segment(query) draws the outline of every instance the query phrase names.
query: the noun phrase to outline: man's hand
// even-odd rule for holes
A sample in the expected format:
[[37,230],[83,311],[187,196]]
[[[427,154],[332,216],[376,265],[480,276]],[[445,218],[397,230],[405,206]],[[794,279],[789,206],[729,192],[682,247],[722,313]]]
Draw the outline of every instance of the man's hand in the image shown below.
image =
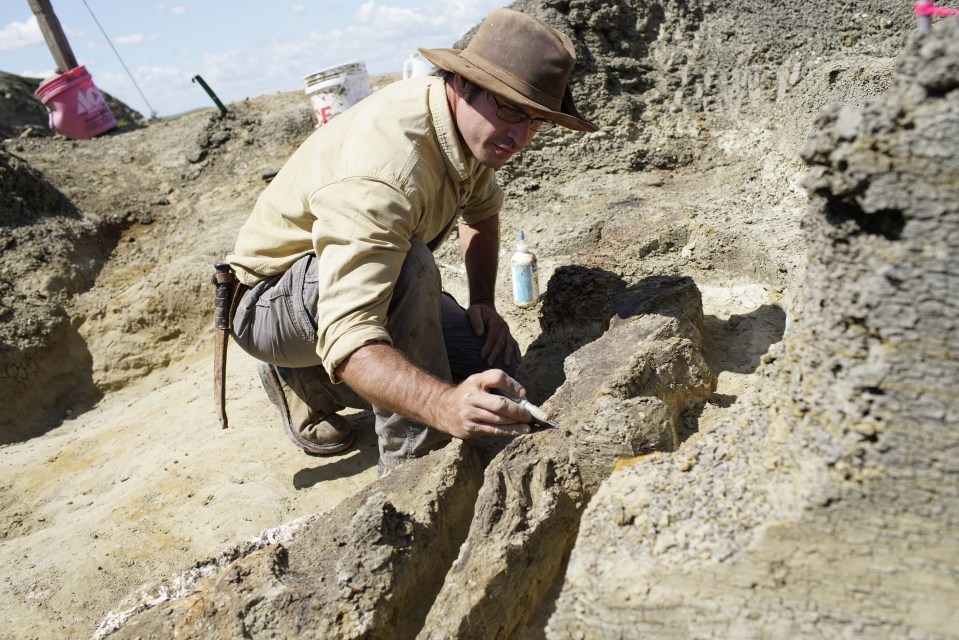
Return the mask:
[[529,433],[531,416],[525,408],[494,392],[500,390],[513,397],[525,397],[525,389],[501,369],[492,369],[470,376],[455,387],[417,368],[392,346],[382,343],[371,343],[359,348],[340,364],[336,371],[339,377],[361,396],[380,408],[398,413],[416,422],[428,425],[462,440],[484,436],[515,436]]
[[526,409],[502,396],[494,394],[496,390],[501,390],[515,397],[525,396],[525,391],[519,383],[499,369],[491,369],[469,377],[455,387],[448,390],[444,398],[444,404],[452,408],[443,412],[451,420],[435,427],[461,439],[468,439],[485,436],[512,436],[528,434],[531,428],[529,424],[531,417]]
[[493,365],[502,352],[504,356],[504,363],[507,367],[520,360],[520,351],[518,343],[512,336],[507,323],[499,314],[491,303],[479,302],[471,305],[466,311],[466,315],[476,336],[486,336],[480,355],[488,365]]

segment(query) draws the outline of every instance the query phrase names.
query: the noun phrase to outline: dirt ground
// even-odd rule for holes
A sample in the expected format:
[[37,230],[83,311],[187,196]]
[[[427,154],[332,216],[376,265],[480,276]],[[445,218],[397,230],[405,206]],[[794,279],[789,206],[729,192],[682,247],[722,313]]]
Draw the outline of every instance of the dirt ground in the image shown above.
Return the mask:
[[[212,397],[211,265],[226,254],[270,172],[275,171],[315,125],[304,93],[291,91],[231,104],[224,119],[213,108],[169,120],[129,125],[92,141],[76,142],[21,124],[0,150],[5,185],[0,243],[0,372],[8,389],[0,431],[0,572],[6,597],[0,600],[0,639],[89,637],[110,612],[121,612],[139,594],[163,594],[184,570],[266,530],[327,509],[376,479],[376,444],[369,412],[350,414],[360,434],[355,447],[339,457],[309,458],[287,441],[257,379],[252,359],[231,348],[228,370],[229,429],[218,428]],[[676,167],[623,170],[617,157],[591,168],[560,150],[552,170],[538,175],[522,167],[503,173],[508,202],[503,214],[503,266],[521,227],[539,258],[541,288],[559,265],[580,264],[605,268],[627,279],[653,274],[692,275],[702,292],[706,319],[704,352],[719,381],[715,396],[682,436],[690,439],[709,430],[753,386],[765,352],[783,337],[806,261],[799,221],[805,204],[798,151],[811,116],[794,126],[757,122],[755,131],[711,129],[704,123],[685,137],[708,137],[717,151]],[[538,310],[514,308],[506,266],[500,269],[498,301],[524,351],[539,334]],[[438,256],[447,288],[463,301],[463,268],[451,241]],[[612,144],[602,131],[569,153]],[[805,90],[819,101],[829,97],[820,83]],[[396,77],[373,78],[373,88]]]

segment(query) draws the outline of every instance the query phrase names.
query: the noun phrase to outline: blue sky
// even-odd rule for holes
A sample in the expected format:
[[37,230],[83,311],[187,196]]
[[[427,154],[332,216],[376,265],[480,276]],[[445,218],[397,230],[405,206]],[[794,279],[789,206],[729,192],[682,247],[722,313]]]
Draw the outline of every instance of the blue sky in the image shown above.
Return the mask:
[[[224,103],[282,91],[302,90],[304,75],[353,61],[364,61],[370,74],[400,71],[405,58],[418,47],[450,47],[491,10],[510,4],[503,0],[372,0],[365,2],[312,1],[268,2],[261,0],[191,0],[167,2],[138,2],[134,0],[52,0],[53,7],[79,64],[86,66],[96,85],[145,115],[169,116],[214,104],[192,77],[200,75]],[[0,71],[44,79],[54,73],[55,64],[27,0],[4,0],[0,5]]]

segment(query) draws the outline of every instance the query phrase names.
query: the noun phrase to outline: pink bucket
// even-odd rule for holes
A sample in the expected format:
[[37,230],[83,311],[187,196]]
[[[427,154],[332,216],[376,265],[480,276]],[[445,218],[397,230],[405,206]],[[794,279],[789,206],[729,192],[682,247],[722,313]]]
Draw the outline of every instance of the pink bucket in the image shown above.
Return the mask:
[[73,139],[86,140],[114,128],[117,124],[114,117],[84,66],[78,66],[67,72],[43,82],[35,92],[49,111],[49,126],[69,138]]

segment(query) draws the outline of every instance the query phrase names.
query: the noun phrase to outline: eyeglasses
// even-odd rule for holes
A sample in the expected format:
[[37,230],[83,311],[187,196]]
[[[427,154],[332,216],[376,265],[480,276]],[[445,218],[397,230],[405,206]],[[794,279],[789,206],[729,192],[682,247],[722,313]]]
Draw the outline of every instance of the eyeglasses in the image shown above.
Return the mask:
[[503,121],[513,124],[518,124],[528,120],[530,121],[530,129],[537,132],[551,130],[556,123],[545,119],[537,118],[533,118],[513,106],[501,104],[494,93],[486,91],[492,98],[497,107],[496,115]]

